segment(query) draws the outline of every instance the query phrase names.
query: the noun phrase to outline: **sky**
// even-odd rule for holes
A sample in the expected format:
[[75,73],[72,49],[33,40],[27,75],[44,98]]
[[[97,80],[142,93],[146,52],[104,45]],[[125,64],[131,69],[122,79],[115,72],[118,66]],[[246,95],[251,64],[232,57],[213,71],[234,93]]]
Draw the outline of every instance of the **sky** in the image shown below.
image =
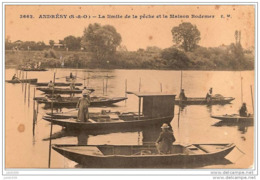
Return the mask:
[[[236,41],[234,35],[236,30],[241,30],[241,43],[244,48],[248,48],[254,46],[255,34],[255,26],[254,22],[255,10],[254,6],[236,5],[205,6],[185,5],[135,6],[117,6],[111,5],[89,6],[45,5],[5,5],[5,37],[13,42],[17,40],[28,41],[44,41],[47,45],[50,39],[57,42],[67,36],[71,35],[79,37],[83,35],[84,28],[93,23],[99,23],[102,25],[111,25],[115,27],[117,32],[121,34],[122,40],[121,45],[124,45],[130,51],[149,46],[156,46],[160,48],[166,48],[173,45],[171,29],[183,22],[189,22],[196,25],[201,34],[201,38],[199,45],[207,47],[216,47],[222,45],[228,45]],[[66,16],[66,18],[40,18],[41,15],[52,15],[62,17]],[[192,18],[192,14],[198,16],[203,15],[214,16],[214,18]],[[189,18],[169,18],[172,15],[181,15],[189,16]],[[124,18],[108,18],[108,15],[121,16]],[[30,15],[34,18],[23,18],[23,15]],[[75,18],[68,18],[73,14]],[[98,18],[99,15],[107,18]],[[133,18],[134,14],[138,18]],[[76,16],[81,16],[81,18],[76,18]],[[125,18],[126,15],[131,18]],[[140,16],[145,17],[140,19]]]

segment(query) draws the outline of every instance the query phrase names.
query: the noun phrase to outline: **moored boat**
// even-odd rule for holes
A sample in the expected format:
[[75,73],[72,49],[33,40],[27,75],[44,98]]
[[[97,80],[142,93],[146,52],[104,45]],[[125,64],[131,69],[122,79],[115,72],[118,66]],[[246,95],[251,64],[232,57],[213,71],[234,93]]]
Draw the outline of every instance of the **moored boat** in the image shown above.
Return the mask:
[[[54,117],[48,116],[43,117],[45,120],[53,122],[55,124],[71,129],[97,130],[117,129],[119,130],[125,128],[137,128],[171,122],[174,116],[174,101],[175,95],[171,94],[167,94],[159,93],[161,94],[145,93],[138,93],[128,92],[137,95],[139,99],[139,104],[138,113],[129,112],[121,113],[116,113],[107,116],[110,117],[105,119],[101,118],[94,119],[90,117],[90,119],[86,122],[77,121],[77,118],[71,119],[55,119]],[[141,113],[141,102],[143,102],[142,106],[143,108]],[[143,101],[140,100],[143,99]]]
[[41,68],[22,68],[18,70],[25,71],[49,71],[47,69]]
[[[37,88],[37,90],[39,90],[47,94],[51,94],[53,91],[53,93],[64,94],[75,94],[73,93],[77,94],[82,93],[82,89],[77,88],[73,89],[67,88],[54,88],[54,90],[50,88]],[[91,88],[87,88],[87,90],[89,90],[91,92],[95,91],[95,90]]]
[[209,101],[205,100],[207,99],[202,97],[197,97],[189,98],[188,96],[187,100],[182,100],[182,101],[178,98],[177,97],[175,101],[176,105],[208,105],[223,104],[227,104],[234,100],[236,98],[230,97],[214,98],[214,97]]
[[155,145],[53,145],[52,148],[59,153],[65,157],[79,164],[88,166],[99,167],[116,167],[120,168],[133,167],[133,168],[140,167],[152,166],[156,164],[165,165],[175,165],[195,163],[205,163],[210,161],[214,162],[219,159],[223,159],[234,149],[235,145],[230,143],[231,144],[193,144],[186,146],[179,144],[173,144],[170,154],[159,154],[156,149]]
[[[59,82],[55,82],[54,86],[70,86],[71,83]],[[48,86],[49,83],[47,82],[39,82],[34,85],[38,86]],[[82,83],[74,83],[75,86],[82,86]]]
[[[52,102],[54,107],[76,107],[77,104],[80,97],[62,97],[60,96],[53,99],[53,100],[49,98],[43,97],[41,98],[37,97],[35,98],[38,103],[45,103],[43,104],[48,105],[50,106]],[[114,97],[110,98],[106,97],[98,97],[94,96],[90,99],[91,101],[90,106],[109,106],[115,103],[117,103],[123,101],[127,99],[126,97]]]
[[16,79],[12,80],[6,80],[6,82],[11,83],[36,83],[38,79]]
[[254,118],[254,116],[250,114],[249,116],[241,116],[238,114],[226,114],[224,115],[211,115],[211,117],[225,122],[253,122]]

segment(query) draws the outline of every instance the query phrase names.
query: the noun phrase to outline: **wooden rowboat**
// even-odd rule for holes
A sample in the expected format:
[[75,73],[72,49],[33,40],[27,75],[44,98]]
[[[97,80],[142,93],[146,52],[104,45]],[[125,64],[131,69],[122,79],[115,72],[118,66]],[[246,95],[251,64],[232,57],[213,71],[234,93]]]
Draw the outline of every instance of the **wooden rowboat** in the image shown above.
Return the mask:
[[192,98],[187,98],[187,100],[183,101],[182,101],[178,98],[175,99],[176,106],[177,105],[206,105],[223,104],[227,104],[234,100],[236,98],[231,97],[215,98],[213,97],[211,101],[208,102],[206,99],[207,98],[199,97],[196,97]]
[[230,114],[227,114],[223,115],[215,116],[217,115],[211,115],[211,117],[225,122],[253,122],[254,118],[254,116],[252,115],[248,115],[250,116],[243,117],[238,114],[234,114],[228,115]]
[[[55,81],[55,86],[70,86],[71,83],[56,82]],[[48,86],[49,83],[47,82],[39,82],[34,85],[38,86]],[[82,83],[74,83],[75,86],[82,86]]]
[[154,166],[158,164],[162,165],[173,165],[188,164],[214,162],[219,159],[223,159],[234,149],[235,145],[233,144],[193,144],[186,146],[178,144],[173,144],[171,152],[168,154],[159,154],[156,149],[155,145],[53,145],[52,148],[59,153],[65,157],[79,164],[93,167],[110,168],[115,167],[120,168],[133,167],[131,168],[141,167]]
[[78,119],[55,119],[50,117],[52,116],[44,116],[43,119],[57,125],[64,127],[68,129],[73,130],[78,129],[76,130],[96,131],[100,131],[109,129],[112,130],[130,129],[128,128],[135,129],[150,126],[156,125],[160,125],[164,123],[169,123],[173,120],[173,116],[160,117],[156,118],[149,118],[142,116],[144,115],[139,116],[137,113],[133,113],[127,112],[129,113],[115,114],[111,114],[102,116],[102,115],[94,117],[90,117],[90,119],[86,122],[81,122],[76,120]]
[[[82,93],[82,89],[76,88],[72,90],[69,88],[54,88],[54,93],[63,94],[75,94],[73,93],[77,94]],[[53,90],[49,88],[37,88],[37,90],[39,90],[47,94],[52,94]],[[95,90],[91,88],[87,88],[87,90],[89,90],[91,92],[95,91]]]
[[[171,122],[174,116],[174,101],[175,95],[171,94],[157,93],[143,93],[127,92],[130,94],[134,94],[139,97],[139,102],[138,113],[128,112],[116,113],[112,114],[102,113],[109,118],[99,118],[95,119],[91,118],[86,122],[77,121],[77,118],[73,119],[54,119],[54,117],[46,116],[42,118],[55,124],[65,127],[68,129],[81,129],[90,131],[93,130],[100,130],[115,129],[119,130],[129,128],[137,128],[144,127],[166,123]],[[141,102],[143,102],[142,106],[143,108],[141,113]]]
[[38,79],[17,79],[13,80],[6,80],[6,82],[11,83],[36,83]]
[[18,70],[25,71],[49,71],[47,69],[41,68],[22,68]]
[[[43,97],[42,98],[36,97],[38,103],[43,103],[48,106],[50,106],[52,102],[54,107],[73,107],[75,108],[77,104],[80,97],[66,97],[54,98],[53,102],[51,99]],[[92,98],[91,96],[91,101],[90,106],[96,106],[94,107],[101,106],[110,106],[115,103],[117,103],[123,101],[127,99],[126,97],[115,97],[111,98],[103,97],[99,97],[93,96]]]

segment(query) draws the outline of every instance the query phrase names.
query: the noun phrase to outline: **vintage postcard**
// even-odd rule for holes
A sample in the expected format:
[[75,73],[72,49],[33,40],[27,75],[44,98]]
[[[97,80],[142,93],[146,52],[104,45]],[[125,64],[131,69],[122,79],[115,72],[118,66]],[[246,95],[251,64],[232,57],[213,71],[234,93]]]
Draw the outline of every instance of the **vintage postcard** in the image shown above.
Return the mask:
[[[256,163],[256,116],[255,103],[256,17],[257,11],[255,3],[241,4],[237,3],[229,4],[169,4],[97,4],[3,3],[4,42],[3,57],[5,77],[4,89],[5,104],[4,130],[4,170],[13,169],[25,170],[30,169],[80,169],[89,170],[94,169],[168,169],[167,173],[174,174],[176,170],[205,170],[202,174],[229,176],[238,175],[232,170],[239,169],[248,177],[254,178]],[[230,170],[227,174],[222,174],[226,168]]]

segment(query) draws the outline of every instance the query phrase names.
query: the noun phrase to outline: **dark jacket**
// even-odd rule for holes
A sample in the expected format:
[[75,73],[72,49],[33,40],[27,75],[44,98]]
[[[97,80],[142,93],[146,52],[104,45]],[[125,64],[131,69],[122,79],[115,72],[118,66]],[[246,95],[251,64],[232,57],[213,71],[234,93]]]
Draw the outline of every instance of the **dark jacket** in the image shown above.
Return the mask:
[[158,147],[157,147],[159,152],[165,153],[165,154],[170,152],[172,145],[173,141],[174,143],[176,139],[175,138],[173,134],[173,132],[169,131],[165,131],[167,132],[161,132],[158,139],[157,139],[156,143],[159,143]]

